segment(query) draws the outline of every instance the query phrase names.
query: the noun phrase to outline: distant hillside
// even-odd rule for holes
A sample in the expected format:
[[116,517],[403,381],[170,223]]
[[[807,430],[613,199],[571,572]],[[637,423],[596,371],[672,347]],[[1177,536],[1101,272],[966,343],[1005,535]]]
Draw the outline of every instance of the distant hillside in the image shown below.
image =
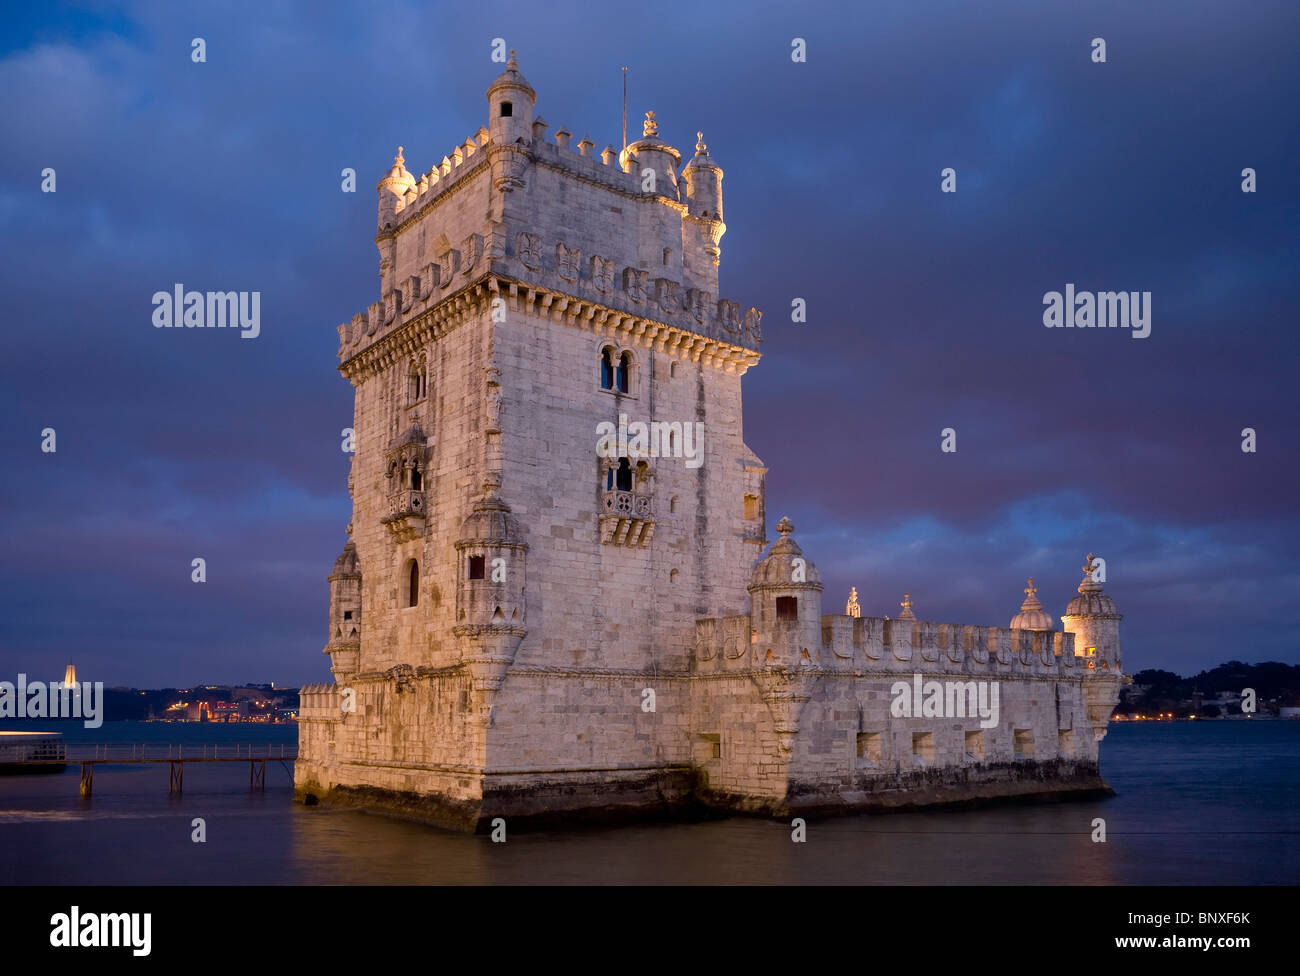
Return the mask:
[[273,687],[269,685],[219,686],[204,685],[185,689],[105,689],[105,718],[110,721],[139,720],[164,717],[174,703],[195,701],[228,702],[254,698],[275,702],[276,708],[297,710],[299,703],[297,688]]
[[1116,713],[1122,715],[1171,712],[1180,717],[1190,714],[1207,717],[1241,713],[1240,702],[1243,689],[1254,689],[1259,714],[1276,714],[1279,708],[1300,706],[1300,666],[1274,662],[1251,664],[1238,661],[1231,661],[1189,677],[1183,677],[1166,670],[1150,669],[1133,674],[1133,686],[1123,689]]

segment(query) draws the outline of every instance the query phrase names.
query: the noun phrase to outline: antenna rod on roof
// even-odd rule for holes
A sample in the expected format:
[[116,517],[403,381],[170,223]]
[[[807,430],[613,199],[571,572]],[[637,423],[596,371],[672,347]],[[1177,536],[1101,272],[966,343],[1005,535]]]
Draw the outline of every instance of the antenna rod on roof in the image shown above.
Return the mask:
[[626,101],[627,91],[627,66],[622,66],[623,78],[623,104],[622,127],[622,150],[625,151],[627,146],[626,137],[627,105]]

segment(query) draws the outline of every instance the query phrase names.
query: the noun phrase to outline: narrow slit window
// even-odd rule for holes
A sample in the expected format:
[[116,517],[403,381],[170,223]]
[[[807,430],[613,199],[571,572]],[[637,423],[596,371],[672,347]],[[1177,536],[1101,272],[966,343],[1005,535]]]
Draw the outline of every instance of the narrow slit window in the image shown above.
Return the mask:
[[614,379],[613,366],[609,349],[606,348],[601,351],[600,358],[600,385],[602,389],[608,390],[613,388]]
[[631,365],[631,358],[629,353],[625,352],[620,356],[616,373],[616,383],[617,391],[621,393],[629,393],[629,381]]

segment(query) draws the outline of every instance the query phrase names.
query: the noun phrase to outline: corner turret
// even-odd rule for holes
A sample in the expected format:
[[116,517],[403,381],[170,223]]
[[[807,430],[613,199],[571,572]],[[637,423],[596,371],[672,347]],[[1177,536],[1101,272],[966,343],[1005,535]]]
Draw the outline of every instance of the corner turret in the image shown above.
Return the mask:
[[532,125],[537,93],[519,71],[515,51],[511,50],[506,70],[493,81],[486,93],[489,104],[489,127],[490,141],[497,145],[530,144],[533,137]]
[[392,169],[376,184],[379,197],[378,206],[378,227],[381,234],[388,225],[395,223],[396,214],[405,207],[405,196],[416,187],[416,181],[404,166],[404,147],[399,146]]
[[499,689],[525,635],[525,576],[527,545],[523,540],[518,523],[499,493],[500,475],[489,474],[469,516],[464,521],[455,547],[458,555],[455,635],[461,641],[462,657],[469,668],[481,721],[490,726],[495,694]]
[[780,537],[771,547],[767,555],[755,564],[748,591],[751,595],[756,663],[759,667],[794,667],[815,665],[820,657],[821,639],[821,594],[823,587],[816,567],[802,555],[802,550],[791,536],[795,528],[788,518],[782,518],[776,526]]
[[1110,716],[1118,700],[1120,686],[1125,680],[1122,670],[1119,625],[1122,618],[1111,598],[1102,592],[1102,583],[1098,581],[1099,569],[1094,563],[1094,555],[1089,553],[1083,570],[1084,576],[1078,588],[1078,595],[1070,602],[1061,620],[1064,630],[1075,635],[1075,658],[1087,666],[1082,684],[1090,722],[1098,743],[1106,734]]
[[360,646],[361,620],[361,589],[362,577],[356,545],[349,540],[334,565],[328,579],[330,586],[330,638],[323,652],[331,655],[332,672],[340,682],[357,671]]

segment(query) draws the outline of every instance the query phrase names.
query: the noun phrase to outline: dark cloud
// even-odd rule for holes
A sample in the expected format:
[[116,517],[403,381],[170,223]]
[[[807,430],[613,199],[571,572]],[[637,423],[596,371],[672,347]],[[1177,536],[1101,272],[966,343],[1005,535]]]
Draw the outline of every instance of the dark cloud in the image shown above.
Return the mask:
[[[1018,4],[701,5],[673,14],[555,5],[229,3],[196,13],[161,1],[84,9],[54,3],[10,13],[0,53],[0,278],[8,352],[0,366],[3,450],[0,671],[58,670],[69,657],[114,683],[321,679],[327,575],[349,514],[339,430],[351,421],[351,388],[335,374],[336,325],[377,298],[373,185],[401,143],[414,169],[426,169],[483,123],[491,38],[516,46],[543,116],[602,145],[619,142],[621,65],[630,66],[629,126],[653,107],[667,139],[689,148],[699,128],[727,175],[722,294],[766,309],[764,361],[745,377],[747,441],[770,466],[768,514],[790,514],[825,579],[828,612],[856,585],[866,612],[892,614],[906,589],[925,618],[1003,624],[1017,608],[1024,576],[1035,575],[1047,609],[1059,616],[1088,549],[1106,555],[1131,666],[1194,671],[1228,658],[1297,660],[1296,374],[1300,197],[1295,185],[1298,10],[1291,3],[1091,4],[1079,10]],[[262,291],[262,337],[154,331],[149,297],[173,285]],[[1153,292],[1152,337],[1043,329],[1041,296],[1065,285]],[[193,556],[208,558],[209,584],[188,582]],[[40,454],[38,432],[58,428],[59,454]],[[943,167],[957,168],[958,194],[937,192]],[[1244,426],[1259,430],[1259,454],[1238,450]],[[338,192],[342,167],[357,169],[359,193]],[[939,453],[941,428],[958,430],[958,454]],[[1108,64],[1090,63],[1089,40],[1107,38]],[[809,323],[789,323],[792,298],[808,299]],[[59,193],[39,193],[39,172],[56,167]],[[808,64],[789,62],[792,37],[807,39]],[[208,41],[208,64],[189,62],[192,37]],[[1238,190],[1244,166],[1258,170],[1258,194]]]

